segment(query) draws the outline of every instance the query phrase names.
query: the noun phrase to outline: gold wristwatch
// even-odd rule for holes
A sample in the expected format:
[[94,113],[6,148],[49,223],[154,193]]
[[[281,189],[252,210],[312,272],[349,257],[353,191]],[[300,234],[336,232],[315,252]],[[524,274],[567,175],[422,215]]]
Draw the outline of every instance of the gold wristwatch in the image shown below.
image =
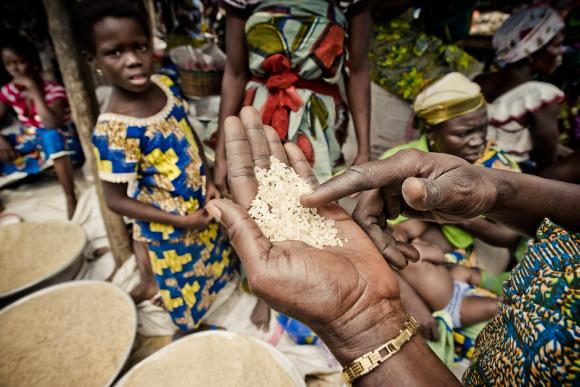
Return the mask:
[[351,364],[344,368],[342,374],[343,380],[347,386],[352,386],[352,382],[356,379],[367,374],[379,366],[383,362],[398,352],[403,345],[417,332],[420,325],[411,315],[407,315],[407,318],[400,331],[397,337],[387,342],[383,345],[373,351],[367,353],[354,360]]

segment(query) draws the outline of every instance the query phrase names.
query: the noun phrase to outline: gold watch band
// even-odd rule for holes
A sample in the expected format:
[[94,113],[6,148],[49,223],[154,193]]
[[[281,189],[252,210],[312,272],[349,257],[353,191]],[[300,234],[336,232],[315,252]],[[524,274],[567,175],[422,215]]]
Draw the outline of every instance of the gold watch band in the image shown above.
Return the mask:
[[407,315],[407,318],[400,331],[397,337],[387,342],[383,345],[373,351],[367,353],[354,360],[351,364],[344,368],[342,374],[343,380],[347,386],[351,386],[353,381],[358,378],[369,373],[400,350],[400,349],[418,330],[419,324],[411,315]]

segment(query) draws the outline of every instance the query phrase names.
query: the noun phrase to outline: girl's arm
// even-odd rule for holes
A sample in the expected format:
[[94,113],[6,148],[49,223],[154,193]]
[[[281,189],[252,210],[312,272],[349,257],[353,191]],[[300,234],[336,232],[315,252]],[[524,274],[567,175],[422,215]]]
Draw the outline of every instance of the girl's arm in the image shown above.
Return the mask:
[[578,184],[580,183],[580,168],[577,167],[580,165],[580,148],[574,151],[570,156],[546,168],[539,172],[538,176],[546,178],[568,182]]
[[5,103],[0,102],[0,122],[2,122],[6,116],[10,108],[4,104]]
[[224,123],[225,119],[229,116],[238,114],[242,106],[246,85],[249,78],[248,57],[245,33],[245,19],[228,13],[226,20],[226,45],[227,61],[222,82],[221,91],[218,132],[217,139],[214,176],[214,181],[217,187],[223,192],[227,192],[227,186],[226,182],[227,174],[227,165],[225,157],[225,148]]
[[109,209],[117,214],[142,221],[166,224],[179,228],[199,230],[206,228],[212,219],[204,209],[198,209],[195,213],[188,215],[179,215],[169,213],[131,198],[127,194],[128,183],[113,183],[102,181],[106,204]]
[[559,114],[559,106],[556,104],[550,104],[531,114],[531,132],[533,144],[533,154],[534,160],[538,163],[538,167],[541,168],[551,165],[556,161],[556,155],[559,142],[559,132],[557,119]]
[[367,0],[365,3],[357,6],[358,7],[349,18],[349,60],[348,65],[349,71],[349,75],[347,83],[347,91],[349,107],[355,129],[358,147],[358,152],[353,164],[357,165],[369,161],[370,155],[370,85],[368,51],[369,46],[371,18],[370,16],[371,2]]
[[64,117],[67,101],[63,99],[59,99],[48,105],[45,99],[44,91],[41,84],[32,78],[28,77],[15,78],[15,82],[25,87],[29,92],[37,113],[40,117],[44,127],[51,128],[57,127],[61,125]]
[[474,218],[461,222],[461,227],[485,242],[495,246],[504,247],[516,247],[521,237],[521,234],[504,225],[495,223],[483,218]]
[[[16,158],[18,155],[12,146],[4,137],[0,135],[0,162],[10,161]],[[4,119],[7,113],[9,108],[4,104],[0,102],[0,122]]]

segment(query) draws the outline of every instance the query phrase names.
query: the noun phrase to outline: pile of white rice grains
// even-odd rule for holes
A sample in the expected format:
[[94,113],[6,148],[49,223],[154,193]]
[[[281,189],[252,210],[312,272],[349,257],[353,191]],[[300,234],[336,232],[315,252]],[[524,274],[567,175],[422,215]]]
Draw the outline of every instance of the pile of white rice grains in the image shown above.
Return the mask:
[[271,156],[271,169],[263,169],[255,168],[255,173],[258,183],[258,192],[252,203],[249,212],[250,216],[254,219],[266,237],[272,242],[291,240],[302,241],[314,247],[321,249],[327,246],[343,246],[343,242],[338,236],[338,231],[335,226],[335,221],[323,217],[318,214],[316,209],[306,208],[301,205],[299,199],[303,195],[313,191],[307,182],[303,179],[290,167]]

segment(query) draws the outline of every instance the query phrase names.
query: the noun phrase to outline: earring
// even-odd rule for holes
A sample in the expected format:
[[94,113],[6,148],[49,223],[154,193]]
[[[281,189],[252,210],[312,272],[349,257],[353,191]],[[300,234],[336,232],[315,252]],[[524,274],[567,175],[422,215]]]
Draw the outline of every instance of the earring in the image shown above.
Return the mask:
[[98,68],[97,67],[96,72],[99,76],[103,76],[103,73],[101,69]]

